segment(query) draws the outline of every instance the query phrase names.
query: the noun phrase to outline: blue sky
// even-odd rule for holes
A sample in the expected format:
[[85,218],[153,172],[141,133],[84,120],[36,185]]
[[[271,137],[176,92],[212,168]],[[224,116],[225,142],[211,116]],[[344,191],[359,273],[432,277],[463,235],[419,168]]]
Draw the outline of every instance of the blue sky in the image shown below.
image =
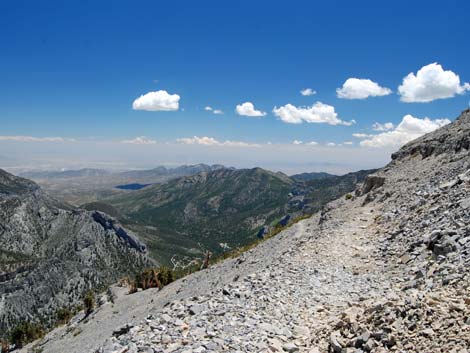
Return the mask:
[[[418,119],[454,119],[469,103],[469,93],[465,82],[470,82],[468,16],[470,5],[469,1],[396,1],[390,2],[352,1],[197,1],[0,1],[0,136],[57,137],[65,139],[66,148],[55,141],[0,140],[0,158],[11,154],[34,155],[44,150],[41,161],[63,149],[62,160],[67,160],[67,153],[80,155],[85,166],[91,144],[132,141],[140,135],[155,143],[138,148],[159,149],[163,157],[144,160],[139,165],[204,161],[228,163],[239,160],[240,166],[256,164],[256,160],[247,160],[251,147],[220,145],[227,140],[261,145],[266,156],[278,152],[270,151],[267,143],[289,145],[294,141],[314,141],[334,153],[334,146],[324,146],[332,142],[345,149],[344,141],[353,142],[349,147],[358,151],[358,160],[366,155],[353,133],[380,134],[372,130],[372,124],[391,122],[396,127],[408,113]],[[460,81],[451,97],[433,99],[428,102],[402,102],[397,91],[405,76],[433,63],[440,64],[444,73],[449,71],[459,76]],[[273,108],[290,104],[301,109],[312,106],[317,102],[331,106],[341,121],[357,121],[351,126],[322,123],[286,123],[273,113]],[[382,88],[388,88],[394,93],[359,99],[339,98],[336,90],[349,78],[370,79]],[[132,109],[134,100],[147,93],[161,90],[180,96],[177,111],[149,111]],[[261,117],[239,116],[234,107],[248,101],[267,115]],[[220,143],[212,146],[202,145],[182,138],[210,137]],[[370,165],[384,163],[395,146],[383,146],[383,157],[371,160]],[[185,157],[173,155],[174,146],[188,142]],[[290,151],[302,155],[321,154],[329,158],[331,154],[303,149]],[[317,94],[303,97],[298,91],[311,87]],[[206,106],[222,110],[223,116],[204,110]],[[190,157],[196,147],[205,147],[207,151]],[[271,168],[280,168],[289,161],[279,161],[279,166],[268,163]],[[115,149],[131,148],[129,143]],[[263,165],[265,158],[260,156],[259,165]],[[108,159],[113,159],[111,147]],[[296,169],[316,169],[311,166]],[[354,165],[342,169],[354,169]]]

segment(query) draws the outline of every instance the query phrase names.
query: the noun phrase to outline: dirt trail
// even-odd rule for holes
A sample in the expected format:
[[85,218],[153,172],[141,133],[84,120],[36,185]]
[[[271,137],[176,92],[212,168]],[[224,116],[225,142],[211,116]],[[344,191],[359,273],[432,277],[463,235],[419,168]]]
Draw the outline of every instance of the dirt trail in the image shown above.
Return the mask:
[[[271,269],[278,272],[282,280],[272,289],[281,293],[288,293],[285,301],[300,320],[309,330],[309,340],[300,343],[301,351],[307,351],[314,346],[323,350],[327,349],[327,336],[331,330],[331,326],[338,317],[340,313],[353,304],[369,299],[380,300],[390,291],[390,280],[385,274],[384,268],[376,247],[374,219],[376,214],[372,207],[355,207],[347,210],[343,208],[331,211],[328,216],[329,220],[320,227],[320,232],[313,218],[299,224],[298,235],[303,234],[297,248],[292,249],[287,253],[287,257],[272,265]],[[291,291],[284,290],[286,285],[295,289]]]

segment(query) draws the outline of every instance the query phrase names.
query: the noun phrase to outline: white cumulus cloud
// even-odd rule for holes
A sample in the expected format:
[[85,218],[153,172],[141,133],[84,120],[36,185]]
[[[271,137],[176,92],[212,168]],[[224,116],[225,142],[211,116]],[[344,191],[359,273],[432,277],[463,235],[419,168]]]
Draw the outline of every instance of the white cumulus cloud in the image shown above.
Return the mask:
[[394,124],[390,122],[384,123],[379,123],[377,122],[373,124],[372,129],[376,131],[386,131],[391,130],[394,128]]
[[403,80],[402,85],[399,86],[398,91],[401,96],[401,101],[409,103],[414,102],[430,102],[437,99],[442,99],[454,97],[457,94],[462,94],[466,91],[470,90],[470,83],[464,83],[461,85],[459,76],[450,70],[444,70],[440,64],[436,63],[432,63],[423,67],[417,71],[416,75],[412,72],[407,75]]
[[360,145],[364,147],[398,147],[425,134],[433,131],[451,122],[447,119],[438,119],[432,120],[428,118],[416,118],[411,115],[406,115],[394,130],[385,132],[375,135],[369,136],[364,140],[360,142]]
[[330,142],[326,144],[328,147],[335,147],[336,145],[336,143],[332,142]]
[[252,102],[246,102],[236,106],[236,113],[242,116],[255,117],[261,117],[266,115],[266,112],[260,111],[261,110],[256,110]]
[[144,136],[140,136],[133,139],[128,140],[124,140],[120,141],[121,143],[126,144],[146,145],[152,145],[157,143],[156,141],[148,138]]
[[342,144],[347,145],[353,145],[353,142],[351,141],[346,141]]
[[311,88],[304,88],[306,89],[302,89],[300,92],[302,96],[311,96],[316,94],[317,92]]
[[299,145],[303,144],[303,141],[297,140],[295,140],[291,143],[295,145]]
[[158,111],[177,111],[179,108],[179,104],[180,96],[177,94],[170,94],[164,90],[160,90],[147,93],[134,100],[133,105],[133,110]]
[[203,137],[195,136],[191,138],[181,138],[177,139],[177,142],[184,144],[194,145],[215,146],[239,147],[260,147],[260,144],[255,144],[239,141],[229,141],[231,140],[219,141],[212,137],[203,136]]
[[303,122],[312,123],[325,123],[331,125],[351,125],[355,123],[354,119],[350,122],[339,119],[334,107],[330,105],[317,102],[315,104],[309,107],[298,107],[291,104],[287,104],[278,108],[276,106],[273,110],[273,113],[285,123],[298,124]]
[[336,90],[338,98],[349,99],[365,99],[369,97],[384,96],[391,94],[393,92],[388,88],[382,87],[377,83],[368,79],[349,78],[344,82],[342,87]]

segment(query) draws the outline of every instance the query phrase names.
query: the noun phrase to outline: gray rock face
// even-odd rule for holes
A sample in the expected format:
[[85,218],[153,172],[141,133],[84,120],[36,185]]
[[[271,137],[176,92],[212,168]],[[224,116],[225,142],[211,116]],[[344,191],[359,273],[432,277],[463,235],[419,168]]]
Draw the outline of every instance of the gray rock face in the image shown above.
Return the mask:
[[32,192],[39,189],[38,185],[31,181],[30,180],[14,176],[14,175],[1,171],[0,172],[0,194],[6,194],[4,195],[15,194],[24,194]]
[[54,322],[57,310],[64,307],[71,308],[81,302],[84,292],[90,289],[102,289],[122,276],[142,268],[148,262],[145,247],[134,235],[130,234],[107,215],[75,209],[60,203],[44,194],[36,184],[25,179],[19,178],[0,170],[0,332],[4,334],[21,321],[35,321],[40,319],[47,325]]
[[383,185],[385,181],[385,177],[376,175],[368,175],[365,180],[362,187],[360,194],[360,195],[364,195],[375,189],[379,188],[379,187],[383,186]]
[[468,151],[470,148],[470,109],[466,109],[455,122],[439,129],[434,132],[425,135],[415,140],[410,142],[404,146],[397,152],[392,154],[392,160],[400,160],[408,156],[420,155],[422,158],[426,158],[432,155],[436,156],[445,153],[457,153],[463,151]]

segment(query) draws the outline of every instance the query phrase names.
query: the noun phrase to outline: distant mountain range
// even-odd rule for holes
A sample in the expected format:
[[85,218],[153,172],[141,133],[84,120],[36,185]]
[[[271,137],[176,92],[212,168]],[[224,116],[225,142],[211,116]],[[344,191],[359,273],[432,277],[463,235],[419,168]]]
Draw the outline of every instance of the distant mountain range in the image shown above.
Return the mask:
[[192,175],[197,174],[203,172],[207,172],[220,169],[226,169],[226,167],[222,165],[217,165],[197,164],[195,165],[185,165],[173,168],[168,168],[161,166],[148,170],[135,170],[118,173],[122,177],[136,180],[149,179],[165,176],[172,177],[178,177]]
[[225,168],[223,165],[215,165],[197,164],[195,165],[185,165],[173,168],[168,168],[163,166],[159,166],[155,168],[146,170],[135,170],[114,172],[112,171],[102,169],[86,168],[75,170],[53,171],[32,171],[20,173],[20,176],[23,177],[35,180],[36,179],[59,179],[82,178],[111,176],[118,178],[138,180],[147,178],[150,179],[158,177],[167,176],[176,177],[196,174],[202,172],[215,170]]
[[31,179],[62,179],[88,177],[97,177],[106,176],[111,174],[111,172],[103,169],[84,168],[84,169],[73,170],[55,171],[32,171],[20,173],[20,176]]
[[88,168],[84,169],[63,171],[33,171],[21,173],[20,176],[34,180],[46,191],[63,201],[77,206],[84,203],[92,202],[124,192],[124,190],[132,190],[136,188],[128,184],[139,184],[143,185],[150,184],[162,183],[175,178],[226,168],[221,165],[215,165],[198,164],[194,165],[186,165],[173,168],[169,168],[161,166],[152,169],[144,170],[133,170],[116,172],[100,169],[92,169]]

